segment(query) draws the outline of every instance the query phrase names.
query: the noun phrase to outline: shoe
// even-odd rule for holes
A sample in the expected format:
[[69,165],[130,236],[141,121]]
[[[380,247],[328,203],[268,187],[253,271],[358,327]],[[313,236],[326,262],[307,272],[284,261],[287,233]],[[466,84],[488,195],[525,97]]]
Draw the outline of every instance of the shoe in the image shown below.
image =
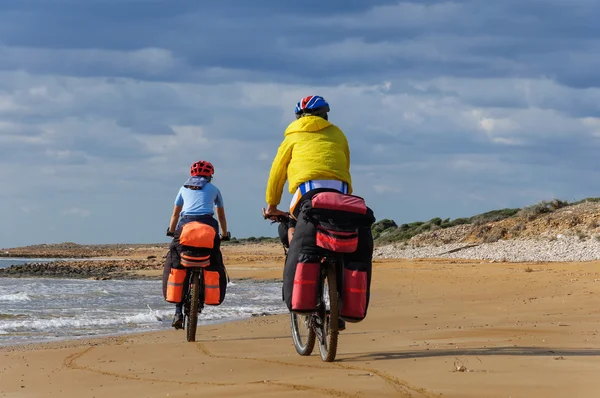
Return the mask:
[[342,318],[338,318],[338,331],[342,331],[346,329],[346,322]]
[[173,319],[172,323],[172,327],[176,329],[176,330],[181,329],[183,329],[183,314],[181,313],[176,313]]

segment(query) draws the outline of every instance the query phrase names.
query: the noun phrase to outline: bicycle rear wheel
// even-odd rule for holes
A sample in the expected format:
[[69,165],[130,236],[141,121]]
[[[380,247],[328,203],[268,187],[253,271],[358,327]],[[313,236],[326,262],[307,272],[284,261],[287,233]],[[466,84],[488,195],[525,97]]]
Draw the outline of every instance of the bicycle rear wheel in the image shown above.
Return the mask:
[[319,311],[319,316],[321,320],[318,325],[319,329],[319,350],[321,355],[321,359],[326,362],[332,362],[335,358],[337,351],[338,337],[339,333],[338,329],[339,305],[336,276],[336,270],[335,263],[329,263],[322,279],[322,307]]
[[290,318],[292,334],[293,339],[296,350],[301,356],[308,356],[313,352],[316,337],[315,332],[312,327],[311,314],[298,314],[291,312],[290,314]]
[[199,272],[196,270],[192,270],[190,277],[190,281],[191,289],[189,297],[190,297],[190,308],[189,313],[187,317],[186,330],[186,336],[188,342],[194,342],[196,337],[196,333],[199,310],[200,284]]

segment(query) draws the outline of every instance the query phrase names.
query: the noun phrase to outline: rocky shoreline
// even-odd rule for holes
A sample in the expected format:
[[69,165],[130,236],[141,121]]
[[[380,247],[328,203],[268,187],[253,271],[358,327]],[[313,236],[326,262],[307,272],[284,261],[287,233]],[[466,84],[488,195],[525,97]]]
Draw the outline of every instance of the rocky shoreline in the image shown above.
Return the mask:
[[168,243],[146,244],[117,244],[95,245],[82,245],[67,242],[58,244],[44,244],[21,247],[0,249],[0,257],[29,258],[76,258],[119,257],[142,256],[168,250]]
[[30,263],[18,265],[14,265],[4,269],[0,269],[0,278],[58,278],[102,280],[115,279],[150,279],[154,280],[160,278],[159,273],[155,272],[148,273],[147,271],[160,271],[163,267],[163,260],[150,255],[151,258],[139,260],[135,259],[115,260],[103,260],[99,261],[91,260],[59,261]]
[[451,243],[447,244],[418,246],[414,245],[392,244],[376,248],[374,254],[375,258],[391,259],[396,258],[412,259],[419,258],[452,258],[486,260],[504,262],[572,262],[600,260],[600,240],[594,237],[581,238],[576,236],[557,235],[557,237],[546,239],[501,240],[491,243]]

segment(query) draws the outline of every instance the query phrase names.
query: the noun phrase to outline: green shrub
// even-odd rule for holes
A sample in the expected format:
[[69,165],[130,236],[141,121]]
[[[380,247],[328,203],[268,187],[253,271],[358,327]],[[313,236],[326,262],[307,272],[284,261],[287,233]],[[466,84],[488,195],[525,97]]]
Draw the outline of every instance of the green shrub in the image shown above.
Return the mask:
[[495,210],[484,213],[474,216],[469,219],[470,223],[477,225],[481,225],[487,223],[500,221],[513,216],[517,214],[521,210],[517,208],[504,208],[506,209]]
[[558,199],[554,199],[551,201],[543,201],[537,204],[523,208],[518,213],[519,216],[525,218],[530,221],[538,217],[543,214],[551,213],[559,209],[570,205],[567,201],[562,201]]
[[[600,198],[587,198],[570,204],[566,201],[555,199],[548,201],[543,201],[537,204],[523,208],[506,208],[487,212],[467,218],[458,218],[453,220],[449,218],[443,219],[436,217],[426,222],[418,221],[397,225],[393,220],[383,219],[374,224],[372,228],[374,238],[378,244],[406,241],[419,234],[460,225],[469,224],[482,227],[478,230],[478,235],[488,241],[496,241],[505,237],[508,233],[517,234],[526,228],[521,222],[508,231],[504,229],[494,231],[484,227],[488,224],[517,216],[532,220],[543,214],[551,213],[563,207],[589,202],[600,202]],[[600,225],[595,223],[590,223],[589,228]]]
[[428,223],[435,225],[436,225],[440,226],[442,223],[442,219],[438,217],[437,217],[428,221]]
[[598,197],[589,197],[591,198],[586,198],[582,200],[572,203],[572,205],[575,205],[590,202],[600,202],[600,198]]
[[383,235],[388,234],[394,231],[398,228],[397,224],[392,220],[387,219],[383,219],[373,224],[371,228],[372,230],[373,238],[376,239]]

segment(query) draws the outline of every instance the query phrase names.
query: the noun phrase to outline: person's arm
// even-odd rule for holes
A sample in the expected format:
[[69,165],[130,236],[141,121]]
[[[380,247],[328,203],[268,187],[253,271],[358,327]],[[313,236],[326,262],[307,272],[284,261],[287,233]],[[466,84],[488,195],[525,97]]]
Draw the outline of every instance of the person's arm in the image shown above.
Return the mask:
[[173,211],[173,213],[171,217],[169,228],[169,232],[174,233],[179,219],[179,217],[183,206],[179,206],[175,205]]
[[171,233],[175,232],[175,231],[184,202],[183,197],[182,191],[182,187],[178,192],[174,203],[174,207],[169,226],[169,232]]
[[286,137],[279,147],[277,154],[273,161],[271,168],[266,190],[266,201],[269,206],[269,209],[276,209],[281,200],[284,186],[287,180],[287,169],[292,157],[293,141],[287,137]]
[[[347,161],[347,171],[351,179],[350,166],[350,150],[348,142],[346,138],[344,139],[345,143],[344,151]],[[353,189],[352,188],[352,182],[351,180],[347,182],[348,184],[348,194],[352,194]]]
[[222,207],[217,207],[216,210],[217,215],[219,223],[221,230],[221,235],[225,237],[226,237],[228,233],[227,222],[224,208]]
[[348,173],[350,170],[350,150],[349,145],[346,139],[345,146],[345,153],[347,161]]
[[215,204],[217,216],[219,224],[221,231],[221,236],[226,237],[228,233],[227,222],[224,207],[224,202],[221,193],[217,189],[217,194],[215,200]]

